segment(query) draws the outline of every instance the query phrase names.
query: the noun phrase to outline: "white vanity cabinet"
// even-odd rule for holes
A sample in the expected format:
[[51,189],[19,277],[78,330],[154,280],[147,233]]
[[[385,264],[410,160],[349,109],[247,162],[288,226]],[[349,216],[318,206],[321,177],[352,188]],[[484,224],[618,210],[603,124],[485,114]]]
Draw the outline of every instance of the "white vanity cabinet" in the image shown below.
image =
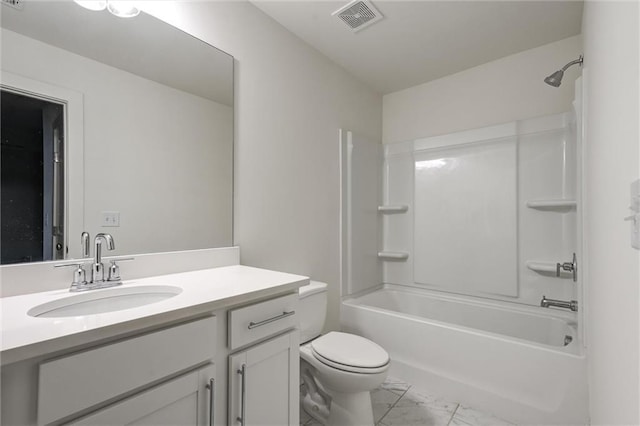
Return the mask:
[[77,426],[114,425],[195,426],[209,426],[214,424],[215,412],[214,393],[216,388],[215,369],[213,365],[209,365],[135,395],[106,408],[66,424]]
[[216,355],[216,317],[210,316],[167,328],[43,362],[39,366],[38,382],[37,423],[43,425],[63,423],[93,425],[158,424],[202,425],[209,424],[207,412],[216,408],[211,405],[215,384],[214,360]]
[[[0,299],[3,312],[0,367],[0,425],[54,425],[198,425],[244,424],[235,420],[244,408],[246,424],[298,425],[299,420],[298,297],[297,288],[309,281],[306,277],[236,265],[164,276],[137,280],[132,286],[154,286],[171,281],[183,291],[167,301],[100,314],[58,318],[34,318],[27,314],[32,307],[69,298],[65,291],[57,290]],[[237,372],[243,365],[245,374],[242,378]],[[241,386],[244,377],[244,406]]]
[[299,357],[299,333],[296,329],[287,333],[232,355],[229,358],[229,425],[251,426],[256,425],[299,425]]
[[299,425],[299,330],[296,329],[298,321],[296,313],[298,297],[296,293],[264,302],[229,311],[229,345],[232,350],[240,346],[249,348],[232,353],[229,357],[229,401],[228,424],[235,426],[272,425]]

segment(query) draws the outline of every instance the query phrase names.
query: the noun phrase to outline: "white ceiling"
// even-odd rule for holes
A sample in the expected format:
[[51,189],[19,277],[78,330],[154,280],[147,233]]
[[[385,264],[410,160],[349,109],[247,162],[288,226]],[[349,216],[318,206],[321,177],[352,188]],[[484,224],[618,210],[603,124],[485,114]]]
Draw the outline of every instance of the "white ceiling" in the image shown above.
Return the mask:
[[373,0],[374,6],[384,15],[384,19],[354,34],[344,23],[330,15],[349,1],[275,1],[253,0],[253,4],[296,35],[382,94],[390,93],[448,75],[512,54],[575,35],[581,32],[583,1],[423,1]]

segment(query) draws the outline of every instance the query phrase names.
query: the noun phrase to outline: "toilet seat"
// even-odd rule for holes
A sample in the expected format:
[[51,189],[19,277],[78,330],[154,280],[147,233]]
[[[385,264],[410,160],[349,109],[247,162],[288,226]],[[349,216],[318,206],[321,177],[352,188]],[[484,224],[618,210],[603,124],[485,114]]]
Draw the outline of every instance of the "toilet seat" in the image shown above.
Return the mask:
[[331,332],[312,341],[310,346],[314,357],[324,364],[337,369],[354,373],[367,374],[374,374],[383,372],[388,368],[389,360],[389,355],[385,350],[375,343],[363,337],[346,333],[336,332]]
[[383,372],[388,369],[388,364],[376,368],[358,367],[341,364],[327,359],[318,354],[314,352],[313,355],[317,360],[326,365],[333,368],[344,371],[352,373],[363,374],[375,374]]

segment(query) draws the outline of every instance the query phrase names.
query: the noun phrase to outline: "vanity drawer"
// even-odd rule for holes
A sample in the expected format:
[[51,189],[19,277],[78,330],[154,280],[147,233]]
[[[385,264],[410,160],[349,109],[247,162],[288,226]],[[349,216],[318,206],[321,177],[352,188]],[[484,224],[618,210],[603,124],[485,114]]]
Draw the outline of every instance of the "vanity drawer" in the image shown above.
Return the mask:
[[230,350],[234,350],[252,343],[266,338],[298,326],[299,320],[296,310],[298,305],[298,294],[295,293],[263,302],[235,309],[229,311],[229,343]]
[[61,358],[42,363],[39,367],[38,412],[38,425],[44,425],[107,401],[129,392],[140,389],[166,377],[211,360],[215,357],[216,343],[216,318],[212,316],[162,330],[116,342]]

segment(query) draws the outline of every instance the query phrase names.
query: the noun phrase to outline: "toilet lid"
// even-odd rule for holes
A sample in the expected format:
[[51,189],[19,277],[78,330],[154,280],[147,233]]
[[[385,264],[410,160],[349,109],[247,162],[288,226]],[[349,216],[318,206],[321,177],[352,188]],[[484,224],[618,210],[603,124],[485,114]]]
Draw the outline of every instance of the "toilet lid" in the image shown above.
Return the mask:
[[311,342],[313,352],[326,360],[345,366],[363,368],[377,368],[385,366],[389,363],[389,357],[387,352],[381,347],[375,343],[363,337],[351,334],[338,332],[331,332]]

